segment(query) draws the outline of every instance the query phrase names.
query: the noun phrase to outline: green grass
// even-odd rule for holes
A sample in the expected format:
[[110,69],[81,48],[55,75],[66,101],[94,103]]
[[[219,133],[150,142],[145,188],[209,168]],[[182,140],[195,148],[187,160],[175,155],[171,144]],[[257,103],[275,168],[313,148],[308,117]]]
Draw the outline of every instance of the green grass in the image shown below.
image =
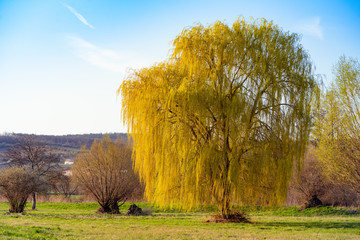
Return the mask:
[[324,207],[300,211],[295,207],[265,208],[256,207],[236,208],[240,211],[245,210],[252,219],[253,224],[241,224],[229,223],[225,224],[213,223],[204,223],[214,212],[214,207],[210,206],[186,213],[171,210],[163,211],[146,203],[137,203],[144,209],[152,209],[152,216],[129,217],[124,215],[130,204],[126,204],[120,208],[123,215],[95,214],[98,207],[97,203],[39,203],[36,211],[27,210],[25,214],[7,214],[8,203],[0,203],[0,239],[308,239],[360,239],[360,216],[349,209],[344,208]]

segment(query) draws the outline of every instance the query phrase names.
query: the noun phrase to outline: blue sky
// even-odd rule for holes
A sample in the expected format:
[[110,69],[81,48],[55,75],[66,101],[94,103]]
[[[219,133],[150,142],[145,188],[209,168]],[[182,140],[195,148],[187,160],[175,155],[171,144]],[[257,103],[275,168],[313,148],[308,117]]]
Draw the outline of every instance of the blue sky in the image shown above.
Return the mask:
[[126,128],[121,123],[120,112],[121,102],[116,95],[116,91],[130,69],[145,67],[164,60],[168,57],[172,39],[184,29],[197,23],[210,24],[218,20],[231,24],[240,16],[272,20],[286,31],[296,32],[302,35],[302,44],[308,51],[319,74],[323,74],[326,86],[332,79],[332,67],[342,54],[360,59],[360,0],[350,1],[263,1],[259,0],[247,1],[214,0],[200,1],[137,1],[65,0],[61,1],[49,0],[0,0],[0,133],[13,132],[60,135],[65,134],[111,132],[125,132]]

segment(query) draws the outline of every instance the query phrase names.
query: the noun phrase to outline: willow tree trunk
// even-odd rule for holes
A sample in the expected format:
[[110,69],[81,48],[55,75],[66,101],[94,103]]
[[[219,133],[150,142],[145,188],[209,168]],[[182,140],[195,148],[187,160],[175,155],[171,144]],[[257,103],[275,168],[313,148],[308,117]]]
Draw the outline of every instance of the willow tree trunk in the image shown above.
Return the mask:
[[33,192],[32,195],[33,200],[32,205],[32,210],[35,210],[36,208],[36,192]]
[[223,114],[223,117],[224,121],[222,129],[224,137],[223,147],[224,161],[225,165],[223,170],[224,174],[223,179],[223,195],[221,198],[221,206],[220,206],[222,218],[224,219],[228,219],[231,214],[231,183],[229,179],[230,161],[229,155],[230,153],[229,134],[228,129],[227,118],[226,114]]
[[230,185],[228,184],[227,183],[224,189],[221,204],[220,208],[221,210],[221,214],[223,219],[228,219],[231,214],[230,192]]

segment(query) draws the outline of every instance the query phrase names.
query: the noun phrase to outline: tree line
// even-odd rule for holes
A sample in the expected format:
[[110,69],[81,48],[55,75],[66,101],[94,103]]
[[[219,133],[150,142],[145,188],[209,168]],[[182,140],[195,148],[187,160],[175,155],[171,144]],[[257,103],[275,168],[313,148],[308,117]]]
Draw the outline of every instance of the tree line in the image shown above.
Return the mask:
[[[97,134],[78,134],[57,136],[53,135],[36,135],[37,139],[43,142],[46,142],[47,145],[54,147],[56,151],[60,153],[62,158],[74,158],[79,151],[80,148],[85,145],[89,148],[92,144],[95,139],[102,139],[104,136],[104,134],[99,133]],[[32,134],[10,133],[5,133],[0,135],[0,161],[4,161],[4,160],[1,154],[6,151],[6,149],[14,145],[19,141],[19,137],[31,135]],[[119,138],[123,139],[127,139],[127,134],[123,133],[108,133],[107,135],[113,140]]]
[[[42,141],[48,143],[46,144],[57,148],[61,148],[66,147],[79,149],[85,145],[89,148],[95,139],[102,139],[105,135],[101,133],[93,133],[91,134],[74,134],[55,136],[57,135],[37,135],[37,138]],[[4,133],[0,135],[0,148],[6,148],[11,146],[17,143],[18,139],[17,137],[29,135],[32,134],[12,133]],[[123,133],[106,133],[110,138],[114,140],[118,138],[127,139],[127,134]]]

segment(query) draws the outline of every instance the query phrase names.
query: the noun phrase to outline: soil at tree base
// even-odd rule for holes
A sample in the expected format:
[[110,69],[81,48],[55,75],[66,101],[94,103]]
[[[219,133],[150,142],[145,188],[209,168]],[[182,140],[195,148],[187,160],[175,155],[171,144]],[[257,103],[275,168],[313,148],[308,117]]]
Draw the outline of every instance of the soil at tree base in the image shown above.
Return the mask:
[[245,213],[242,213],[236,212],[232,214],[230,214],[225,217],[221,215],[216,215],[211,219],[204,222],[211,223],[251,223],[250,219],[249,219]]

